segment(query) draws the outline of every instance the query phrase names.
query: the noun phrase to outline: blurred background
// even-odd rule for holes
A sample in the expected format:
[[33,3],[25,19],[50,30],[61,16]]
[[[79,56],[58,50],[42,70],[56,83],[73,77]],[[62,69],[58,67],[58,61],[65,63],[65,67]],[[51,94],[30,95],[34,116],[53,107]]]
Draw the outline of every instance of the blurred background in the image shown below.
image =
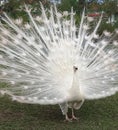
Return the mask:
[[76,21],[79,22],[81,17],[81,13],[82,13],[84,6],[86,9],[86,16],[94,18],[97,22],[99,18],[102,12],[103,12],[103,18],[101,26],[99,31],[101,34],[103,30],[106,30],[111,32],[116,28],[118,28],[118,0],[0,0],[0,15],[2,15],[3,11],[5,11],[14,18],[22,17],[24,22],[28,21],[28,19],[27,15],[23,9],[24,3],[30,6],[31,6],[32,10],[32,14],[37,15],[40,13],[39,2],[42,2],[45,7],[48,8],[50,7],[50,4],[56,4],[59,10],[63,12],[64,10],[70,11],[71,7],[73,7],[73,8],[76,13]]

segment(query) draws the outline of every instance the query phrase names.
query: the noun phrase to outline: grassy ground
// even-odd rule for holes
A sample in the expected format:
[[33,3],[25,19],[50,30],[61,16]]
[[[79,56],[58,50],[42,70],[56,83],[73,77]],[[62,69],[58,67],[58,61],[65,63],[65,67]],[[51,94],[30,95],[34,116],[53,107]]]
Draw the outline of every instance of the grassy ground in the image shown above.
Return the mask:
[[51,106],[43,106],[37,105],[23,104],[11,101],[7,96],[1,97],[0,98],[0,130],[118,130],[118,94],[113,96],[105,99],[92,101],[86,101],[82,107],[79,111],[76,111],[76,115],[79,115],[80,119],[80,121],[79,122],[75,121],[76,122],[68,123],[63,121],[64,119],[58,106],[59,105]]

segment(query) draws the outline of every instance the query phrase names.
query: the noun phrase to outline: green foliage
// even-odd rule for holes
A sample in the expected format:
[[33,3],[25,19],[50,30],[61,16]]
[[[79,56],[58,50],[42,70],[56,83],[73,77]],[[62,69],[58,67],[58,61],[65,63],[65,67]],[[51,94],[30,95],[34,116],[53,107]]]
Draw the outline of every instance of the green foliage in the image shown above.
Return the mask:
[[88,12],[97,12],[102,11],[102,9],[101,5],[98,4],[100,3],[94,2],[90,3],[92,4],[88,4],[87,9]]
[[[72,6],[75,13],[76,11],[75,19],[76,17],[76,23],[78,24],[80,22],[81,18],[81,14],[83,10],[84,7],[86,7],[86,14],[97,12],[99,12],[104,11],[105,13],[106,20],[103,20],[103,21],[99,30],[100,35],[101,34],[103,30],[113,31],[116,28],[118,28],[118,23],[118,19],[115,20],[117,20],[117,21],[114,25],[110,24],[106,24],[106,22],[111,15],[114,14],[118,18],[118,13],[118,9],[116,1],[108,1],[106,0],[105,3],[101,4],[97,3],[97,1],[91,0],[91,2],[87,2],[87,0],[62,0],[62,3],[59,5],[57,5],[59,10],[62,12],[66,10],[68,11],[72,10],[71,9]],[[41,13],[40,10],[39,3],[42,2],[45,8],[49,8],[50,7],[50,3],[49,0],[9,0],[9,3],[5,4],[4,7],[4,11],[6,11],[9,15],[15,19],[21,17],[22,17],[24,22],[28,22],[29,20],[29,18],[24,10],[24,3],[31,7],[32,9],[32,14],[35,15],[39,15]]]
[[23,20],[24,22],[28,22],[28,18],[29,19],[26,12],[25,11],[24,5],[26,4],[26,5],[30,6],[31,9],[32,7],[32,14],[35,15],[39,15],[40,13],[40,8],[39,6],[41,1],[44,5],[44,7],[48,8],[49,7],[49,3],[48,1],[44,3],[43,0],[8,0],[10,1],[3,6],[3,11],[4,11],[8,14],[13,18],[16,19],[20,17],[24,19]]
[[16,16],[18,12],[19,11],[15,10],[19,8],[19,2],[15,0],[9,0],[9,2],[4,5],[4,11],[12,15],[12,17],[16,18]]
[[62,0],[62,3],[58,6],[61,11],[66,11],[64,10],[69,11],[70,11],[71,7],[73,7],[74,11],[78,14],[80,14],[83,10],[84,7],[86,3],[85,1],[87,0]]
[[58,6],[59,10],[63,11],[67,10],[65,11],[70,11],[71,7],[74,7],[74,10],[77,4],[76,0],[62,0],[62,3],[59,5]]
[[103,11],[105,11],[110,17],[110,15],[118,13],[118,10],[117,1],[109,1],[105,2],[105,3],[101,5]]
[[107,30],[109,32],[113,32],[117,27],[118,29],[118,21],[112,25],[113,24],[107,23],[105,22],[107,21],[103,21],[100,26],[98,30],[98,33],[101,34],[102,34],[104,30]]

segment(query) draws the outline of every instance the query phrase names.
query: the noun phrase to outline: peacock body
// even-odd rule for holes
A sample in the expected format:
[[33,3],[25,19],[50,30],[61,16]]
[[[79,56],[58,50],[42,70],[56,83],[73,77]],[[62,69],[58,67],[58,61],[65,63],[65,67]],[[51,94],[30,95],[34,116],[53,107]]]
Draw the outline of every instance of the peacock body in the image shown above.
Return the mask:
[[[68,113],[68,107],[72,108],[79,109],[83,103],[87,99],[97,99],[102,98],[113,95],[118,91],[118,38],[117,40],[118,32],[116,29],[114,33],[110,33],[106,31],[101,35],[98,35],[97,32],[99,26],[102,18],[98,22],[92,32],[90,27],[92,19],[85,16],[84,11],[83,12],[79,28],[75,23],[73,8],[69,14],[66,10],[62,15],[59,11],[58,13],[56,6],[52,6],[48,11],[44,9],[43,5],[41,4],[42,15],[34,18],[31,14],[30,9],[26,6],[26,11],[29,17],[29,23],[22,24],[22,19],[13,20],[5,14],[2,20],[6,24],[0,23],[0,81],[9,83],[11,86],[4,88],[0,88],[1,94],[7,94],[11,96],[13,100],[18,101],[22,103],[41,104],[59,104],[64,115],[66,115],[66,119],[68,120],[67,111]],[[72,110],[72,115],[75,120],[73,111]]]

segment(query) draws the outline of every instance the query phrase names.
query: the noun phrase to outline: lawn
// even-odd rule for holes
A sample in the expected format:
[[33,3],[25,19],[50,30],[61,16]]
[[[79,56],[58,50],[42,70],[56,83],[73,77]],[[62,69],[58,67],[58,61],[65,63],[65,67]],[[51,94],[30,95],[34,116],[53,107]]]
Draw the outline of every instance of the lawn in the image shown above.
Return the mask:
[[116,95],[103,99],[91,101],[85,101],[84,105],[82,107],[79,111],[76,111],[76,115],[79,115],[80,119],[80,121],[75,121],[71,123],[67,122],[64,122],[64,118],[62,114],[58,105],[53,106],[47,105],[49,106],[33,105],[27,104],[23,104],[13,101],[12,101],[6,96],[0,97],[0,130],[118,130],[118,94],[117,93]]

